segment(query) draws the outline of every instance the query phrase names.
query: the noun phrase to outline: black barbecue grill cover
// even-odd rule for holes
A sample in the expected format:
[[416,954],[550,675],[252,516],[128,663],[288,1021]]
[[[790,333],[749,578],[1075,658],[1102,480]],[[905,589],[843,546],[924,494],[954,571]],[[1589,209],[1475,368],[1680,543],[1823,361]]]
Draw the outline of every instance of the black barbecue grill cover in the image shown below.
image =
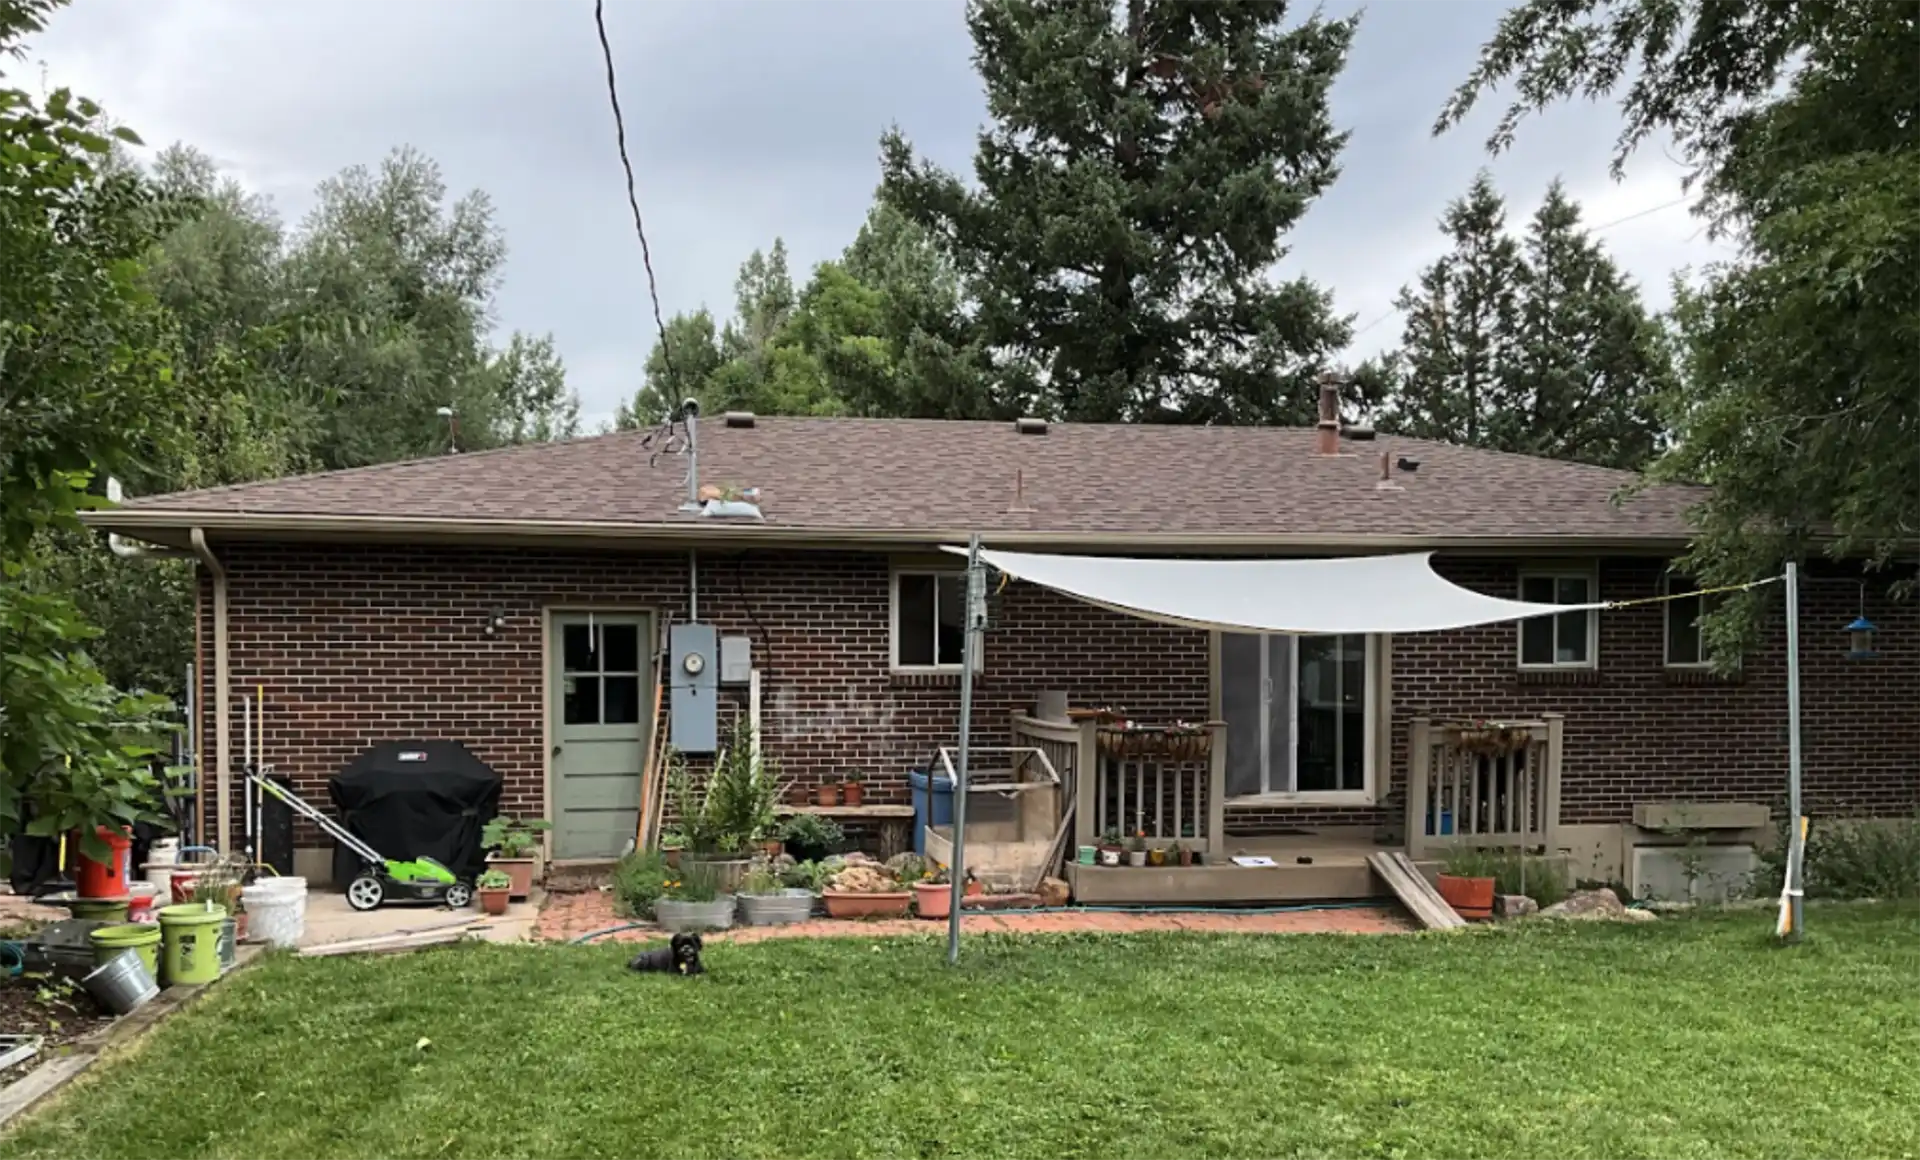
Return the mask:
[[[503,778],[456,741],[411,741],[381,742],[355,759],[328,783],[331,800],[348,830],[388,859],[405,860],[430,856],[471,881],[485,868],[480,838],[482,827],[497,813]],[[358,855],[336,843],[333,865],[333,880],[343,888],[362,868]]]

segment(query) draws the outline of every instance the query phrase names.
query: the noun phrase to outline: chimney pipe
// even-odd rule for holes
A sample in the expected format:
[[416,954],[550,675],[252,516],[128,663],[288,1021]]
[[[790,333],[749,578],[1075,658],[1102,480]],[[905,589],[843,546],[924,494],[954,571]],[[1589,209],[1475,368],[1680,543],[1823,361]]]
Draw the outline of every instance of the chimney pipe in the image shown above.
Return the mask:
[[686,432],[688,455],[687,488],[686,498],[678,510],[685,512],[699,512],[703,510],[699,495],[699,469],[697,439],[697,420],[700,409],[697,400],[689,398],[682,404],[682,414]]
[[1395,482],[1392,477],[1392,466],[1390,452],[1382,451],[1379,457],[1380,475],[1376,485],[1376,490],[1382,491],[1403,490],[1402,486]]
[[1336,373],[1329,372],[1319,377],[1319,414],[1317,426],[1316,454],[1320,456],[1336,456],[1339,452],[1339,385],[1342,380]]

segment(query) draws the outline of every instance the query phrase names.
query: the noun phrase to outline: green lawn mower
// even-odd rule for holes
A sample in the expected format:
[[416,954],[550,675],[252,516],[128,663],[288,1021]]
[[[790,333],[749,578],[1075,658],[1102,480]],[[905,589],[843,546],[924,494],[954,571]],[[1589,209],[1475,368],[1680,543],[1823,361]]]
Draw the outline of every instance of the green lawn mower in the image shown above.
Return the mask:
[[473,887],[435,859],[424,857],[407,861],[389,860],[327,815],[281,785],[259,775],[249,773],[248,778],[263,792],[273,795],[359,856],[365,862],[361,873],[350,882],[345,893],[349,906],[356,911],[371,911],[388,902],[404,901],[442,903],[456,909],[468,906],[473,898]]

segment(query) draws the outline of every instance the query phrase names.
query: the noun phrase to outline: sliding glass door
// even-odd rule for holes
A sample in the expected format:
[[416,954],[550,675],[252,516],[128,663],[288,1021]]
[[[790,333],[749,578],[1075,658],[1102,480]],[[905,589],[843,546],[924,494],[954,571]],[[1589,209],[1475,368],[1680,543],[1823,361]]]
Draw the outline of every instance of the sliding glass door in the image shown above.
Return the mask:
[[1229,796],[1363,793],[1368,787],[1374,702],[1372,691],[1376,649],[1372,639],[1359,635],[1294,637],[1278,635],[1221,633],[1220,643],[1221,710],[1227,725],[1227,788]]

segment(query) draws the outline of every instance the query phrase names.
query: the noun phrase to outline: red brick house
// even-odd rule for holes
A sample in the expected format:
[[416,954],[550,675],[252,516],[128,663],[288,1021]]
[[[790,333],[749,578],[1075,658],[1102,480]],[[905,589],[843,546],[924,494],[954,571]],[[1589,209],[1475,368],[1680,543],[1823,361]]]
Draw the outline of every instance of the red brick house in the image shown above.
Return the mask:
[[[1481,592],[1550,603],[1628,600],[1692,590],[1668,565],[1685,548],[1691,489],[1659,487],[1620,500],[1623,472],[1397,438],[1363,441],[1312,430],[726,417],[699,423],[699,481],[759,491],[763,519],[722,519],[684,510],[690,458],[633,432],[132,500],[89,521],[123,536],[199,553],[200,765],[213,783],[235,784],[241,693],[265,689],[266,759],[318,801],[331,774],[375,740],[458,738],[506,777],[505,810],[556,818],[553,858],[607,858],[631,835],[658,653],[669,624],[698,620],[750,641],[766,751],[803,784],[863,774],[871,802],[904,803],[907,771],[956,738],[959,559],[940,550],[979,532],[992,547],[1106,555],[1324,556],[1431,550],[1441,575]],[[1703,666],[1696,598],[1412,636],[1266,640],[1147,622],[1016,581],[996,594],[976,688],[975,742],[1003,746],[1043,690],[1145,721],[1221,721],[1214,799],[1195,818],[1216,846],[1268,850],[1303,876],[1260,897],[1373,892],[1330,842],[1431,845],[1493,809],[1532,811],[1534,836],[1567,853],[1580,877],[1658,881],[1643,849],[1673,843],[1676,818],[1738,848],[1763,840],[1786,781],[1784,650],[1777,631],[1729,677]],[[1806,786],[1810,803],[1866,813],[1909,813],[1920,794],[1920,617],[1873,579],[1836,571],[1803,593]],[[1454,720],[1529,722],[1553,768],[1522,797],[1448,806],[1428,752]],[[1881,629],[1881,659],[1849,664],[1842,630],[1862,602]],[[299,868],[324,875],[315,834]],[[720,703],[738,709],[747,691],[723,685]]]

